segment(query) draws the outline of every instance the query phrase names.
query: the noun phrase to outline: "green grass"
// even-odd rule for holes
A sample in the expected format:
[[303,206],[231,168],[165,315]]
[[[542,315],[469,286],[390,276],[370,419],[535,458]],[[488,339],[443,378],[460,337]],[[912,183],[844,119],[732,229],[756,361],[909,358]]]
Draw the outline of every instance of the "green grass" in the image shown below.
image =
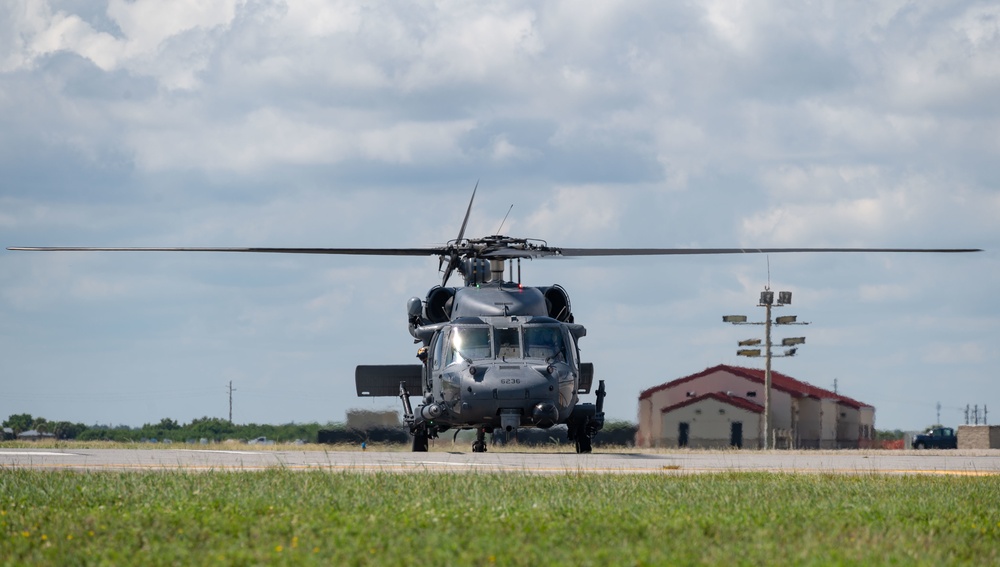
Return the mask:
[[213,473],[85,473],[0,469],[0,565],[248,565],[271,564],[357,565],[545,565],[810,564],[985,565],[1000,563],[1000,477],[926,477],[757,474],[663,475],[373,474],[284,471]]

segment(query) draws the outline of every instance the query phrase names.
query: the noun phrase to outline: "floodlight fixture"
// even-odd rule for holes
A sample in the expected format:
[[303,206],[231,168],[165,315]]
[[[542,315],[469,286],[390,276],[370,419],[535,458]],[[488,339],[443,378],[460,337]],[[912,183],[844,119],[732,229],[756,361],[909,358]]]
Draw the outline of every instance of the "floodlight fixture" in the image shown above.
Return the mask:
[[[772,308],[792,305],[792,291],[780,291],[775,302],[775,293],[766,286],[760,294],[759,307],[765,307],[765,316],[763,322],[748,322],[748,317],[741,315],[726,315],[722,317],[724,323],[764,325],[764,339],[745,339],[738,342],[737,356],[764,358],[763,417],[759,424],[761,444],[763,448],[773,448],[771,407],[772,373],[771,369],[772,357],[791,357],[797,353],[798,345],[805,345],[805,337],[794,337],[782,339],[780,346],[786,347],[781,354],[772,353],[772,346],[779,346],[772,342],[772,325],[806,325],[810,323],[797,321],[797,316],[791,315],[772,318]],[[757,392],[748,392],[747,397],[755,397]]]

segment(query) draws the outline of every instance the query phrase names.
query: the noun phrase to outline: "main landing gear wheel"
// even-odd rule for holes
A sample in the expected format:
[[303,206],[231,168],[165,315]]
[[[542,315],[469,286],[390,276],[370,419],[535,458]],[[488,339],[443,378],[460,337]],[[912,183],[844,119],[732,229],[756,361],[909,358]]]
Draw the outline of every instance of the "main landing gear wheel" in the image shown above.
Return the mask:
[[592,453],[592,447],[591,438],[586,435],[580,435],[576,440],[576,453]]
[[478,453],[487,452],[487,446],[485,440],[485,429],[481,428],[477,430],[477,436],[476,440],[472,446],[472,451]]

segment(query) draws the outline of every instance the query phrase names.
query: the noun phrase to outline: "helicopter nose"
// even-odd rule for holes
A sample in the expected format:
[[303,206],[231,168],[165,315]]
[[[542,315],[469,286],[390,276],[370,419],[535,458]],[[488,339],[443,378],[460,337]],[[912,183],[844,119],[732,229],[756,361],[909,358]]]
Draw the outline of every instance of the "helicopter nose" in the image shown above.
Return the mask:
[[538,427],[547,428],[555,424],[559,417],[558,410],[554,404],[550,402],[540,402],[533,407],[532,414],[533,420]]

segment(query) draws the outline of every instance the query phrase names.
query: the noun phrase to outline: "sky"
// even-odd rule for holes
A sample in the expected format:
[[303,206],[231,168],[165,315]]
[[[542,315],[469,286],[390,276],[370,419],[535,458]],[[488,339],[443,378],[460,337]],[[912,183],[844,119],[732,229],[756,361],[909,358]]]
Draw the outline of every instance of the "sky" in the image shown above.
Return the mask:
[[[793,292],[793,305],[774,310],[811,325],[779,329],[774,338],[806,336],[796,357],[774,359],[774,370],[875,406],[877,428],[915,430],[936,422],[963,425],[966,405],[1000,418],[1000,3],[975,1],[783,2],[721,0],[700,2],[408,2],[237,0],[11,0],[0,6],[0,246],[174,246],[431,247],[456,238],[474,186],[479,187],[466,236],[482,236],[501,232],[565,247],[967,247],[985,249],[976,254],[816,254],[550,259],[522,263],[523,283],[566,287],[576,320],[589,329],[580,350],[607,385],[607,417],[635,421],[641,390],[721,364],[763,367],[763,360],[736,356],[738,340],[762,336],[761,327],[723,325],[723,314],[765,317],[757,302],[763,288]],[[131,425],[229,415],[236,423],[342,422],[348,409],[400,409],[397,398],[355,398],[354,369],[357,364],[413,364],[416,347],[407,331],[406,302],[440,283],[437,259],[189,253],[40,253],[0,251],[0,419],[24,412],[54,421]]]

